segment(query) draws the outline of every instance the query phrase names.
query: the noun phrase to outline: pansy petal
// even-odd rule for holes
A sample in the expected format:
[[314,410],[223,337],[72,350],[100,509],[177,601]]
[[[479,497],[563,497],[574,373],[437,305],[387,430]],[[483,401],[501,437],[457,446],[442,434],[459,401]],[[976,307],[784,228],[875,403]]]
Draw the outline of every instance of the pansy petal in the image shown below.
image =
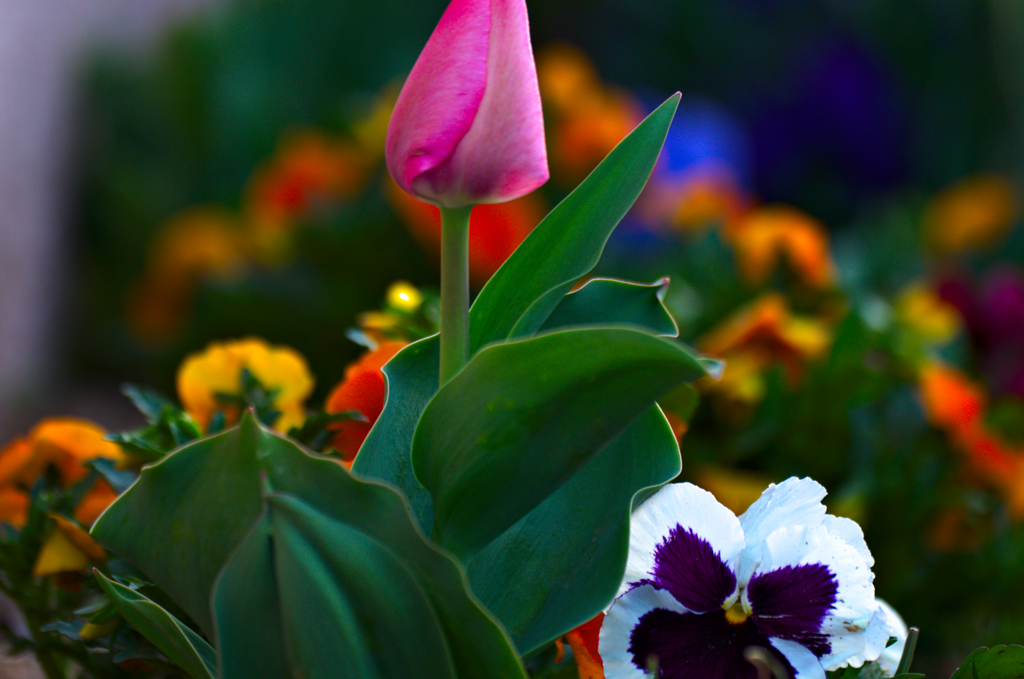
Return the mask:
[[614,601],[606,615],[599,634],[599,652],[603,662],[607,679],[646,679],[646,672],[635,665],[633,652],[631,650],[633,632],[639,626],[641,618],[656,610],[662,610],[682,614],[689,614],[683,606],[679,604],[671,594],[650,585],[642,585],[631,590]]
[[869,567],[873,567],[874,559],[868,548],[861,528],[856,522],[848,518],[826,515],[823,520],[823,524],[830,533],[839,537],[848,544],[855,548]]
[[[633,512],[630,527],[630,549],[620,595],[638,583],[654,579],[659,576],[672,579],[670,560],[682,568],[685,558],[702,557],[700,572],[707,575],[700,580],[703,593],[715,598],[722,585],[723,569],[732,563],[744,546],[743,532],[735,515],[715,499],[713,495],[689,483],[669,484],[660,490]],[[672,559],[673,546],[686,550],[674,554],[680,558]],[[659,570],[658,554],[664,562]],[[731,578],[731,587],[735,587],[735,578]]]
[[[821,525],[781,528],[773,532],[765,541],[764,558],[753,574],[748,592],[755,619],[773,637],[787,637],[786,624],[798,621],[782,619],[786,615],[798,618],[808,613],[806,602],[798,588],[775,592],[776,599],[761,607],[771,618],[760,619],[758,607],[773,592],[768,588],[758,588],[758,580],[770,585],[768,578],[775,572],[806,566],[819,573],[825,568],[836,585],[833,603],[822,619],[818,634],[823,635],[822,643],[813,643],[810,647],[826,669],[835,667],[866,651],[867,637],[865,630],[877,608],[874,597],[873,576],[857,550]],[[788,602],[781,599],[786,593],[794,595]],[[786,582],[784,578],[774,577],[775,584]],[[791,640],[802,641],[798,634],[790,636]]]
[[825,679],[826,674],[816,656],[805,647],[797,642],[784,639],[771,638],[770,642],[773,647],[783,654],[793,668],[793,679]]
[[[607,679],[641,679],[652,656],[657,658],[661,676],[676,679],[757,679],[757,669],[744,658],[743,650],[749,646],[769,647],[769,639],[761,634],[753,624],[730,625],[722,611],[700,614],[690,613],[680,606],[668,592],[649,585],[640,585],[616,600],[605,619],[600,633],[600,650]],[[791,671],[785,657],[776,653],[778,660]]]
[[[865,631],[865,643],[864,650],[860,653],[852,656],[842,663],[829,668],[830,670],[845,666],[860,667],[866,662],[877,660],[880,666],[888,671],[889,675],[894,675],[905,645],[907,631],[904,624],[901,636],[899,627],[902,623],[901,619],[897,625],[898,615],[887,605],[883,608],[880,601],[876,599],[878,606]],[[890,636],[897,636],[897,642],[887,650],[886,645]],[[892,611],[893,617],[889,616],[888,611]]]
[[[876,599],[879,608],[885,615],[885,621],[888,628],[888,636],[896,637],[897,641],[882,651],[878,658],[878,664],[888,675],[894,676],[905,647],[909,630],[902,618],[888,603],[880,599]],[[869,624],[869,628],[876,624],[877,613]],[[888,639],[882,644],[887,643]]]
[[738,518],[748,546],[740,557],[736,572],[740,582],[747,582],[762,557],[761,550],[765,539],[777,528],[789,526],[819,526],[825,517],[826,509],[821,503],[826,494],[825,488],[811,478],[799,479],[792,477],[778,484],[771,484],[758,499]]

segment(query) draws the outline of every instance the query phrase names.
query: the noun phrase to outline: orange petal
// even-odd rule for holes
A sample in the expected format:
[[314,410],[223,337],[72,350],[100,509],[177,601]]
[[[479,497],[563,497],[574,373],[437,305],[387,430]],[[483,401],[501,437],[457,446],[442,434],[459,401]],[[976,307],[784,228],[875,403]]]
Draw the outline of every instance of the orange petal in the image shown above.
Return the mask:
[[0,490],[0,522],[5,522],[17,528],[24,526],[27,520],[27,515],[30,498],[25,492],[12,486],[2,486]]
[[333,388],[325,403],[325,412],[336,413],[354,410],[363,414],[369,422],[349,421],[332,425],[332,445],[348,462],[353,459],[373,424],[383,410],[386,394],[386,384],[381,368],[406,344],[399,341],[382,342],[376,349],[366,353],[346,368],[344,380]]
[[576,661],[580,679],[604,679],[603,663],[599,651],[599,634],[604,617],[604,613],[599,613],[596,617],[565,635],[566,639],[573,651]]
[[90,526],[98,516],[119,496],[104,479],[99,479],[85,495],[75,509],[75,517],[82,525]]

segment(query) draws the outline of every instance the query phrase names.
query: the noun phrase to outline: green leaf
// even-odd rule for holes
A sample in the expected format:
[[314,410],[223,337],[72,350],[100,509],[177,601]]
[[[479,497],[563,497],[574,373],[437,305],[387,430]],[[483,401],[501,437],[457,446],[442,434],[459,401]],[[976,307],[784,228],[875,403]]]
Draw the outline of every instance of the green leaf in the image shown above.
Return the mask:
[[[336,462],[306,453],[295,443],[260,425],[249,411],[237,427],[182,448],[143,472],[138,482],[103,514],[93,533],[158,584],[212,636],[215,627],[223,656],[222,676],[290,677],[307,666],[288,665],[306,656],[284,624],[293,615],[308,615],[346,585],[330,580],[339,573],[337,560],[370,558],[366,554],[392,553],[384,559],[402,565],[425,595],[443,633],[443,645],[433,653],[451,657],[460,678],[481,679],[493,676],[522,677],[522,670],[505,632],[469,593],[464,574],[452,559],[429,544],[417,529],[401,496],[388,486],[354,479]],[[328,536],[313,536],[283,504],[304,504],[303,517],[313,511],[317,525],[330,523]],[[369,635],[377,621],[361,603],[356,632]],[[303,625],[302,643],[330,644],[336,642]],[[314,567],[316,578],[295,577],[296,571]],[[340,621],[314,617],[332,630]],[[299,560],[277,563],[279,551]],[[326,580],[317,562],[334,574]],[[210,612],[211,590],[215,587],[213,617]],[[406,626],[422,623],[409,614]],[[338,676],[336,664],[331,673],[307,676]],[[410,629],[403,631],[411,640],[417,632]],[[273,490],[267,500],[263,495],[266,486]],[[380,567],[380,575],[395,573]],[[364,547],[368,539],[377,546]]]
[[678,92],[660,106],[623,139],[581,184],[548,214],[481,290],[470,311],[471,353],[492,341],[535,333],[576,282],[597,264],[606,241],[615,227],[637,199],[656,163],[680,98]]
[[435,335],[405,347],[382,368],[387,380],[387,399],[383,411],[361,447],[352,467],[352,473],[380,480],[398,487],[406,496],[419,525],[426,534],[430,534],[433,523],[433,507],[430,495],[415,477],[410,461],[413,433],[423,411],[438,389],[439,375],[439,337]]
[[166,656],[194,679],[213,679],[216,675],[217,656],[215,650],[201,637],[161,607],[138,592],[108,579],[97,570],[93,570],[97,581],[121,615]]
[[99,517],[90,532],[96,539],[142,571],[169,594],[209,637],[213,630],[209,604],[210,592],[217,573],[255,522],[262,508],[258,475],[264,470],[260,458],[271,456],[284,446],[294,446],[256,426],[248,414],[242,426],[188,444],[143,471],[137,481]]
[[657,407],[651,407],[610,444],[597,453],[579,472],[537,507],[484,548],[466,564],[473,592],[504,624],[521,653],[527,655],[595,616],[612,600],[620,584],[628,553],[630,512],[636,492],[665,484],[680,472],[679,451],[669,425]]
[[1001,645],[990,648],[978,648],[970,654],[953,674],[951,679],[1017,679],[1024,678],[1024,646],[1016,645]]
[[499,536],[564,484],[603,447],[650,407],[656,399],[680,384],[706,374],[700,360],[684,345],[628,328],[596,327],[557,331],[525,340],[496,344],[484,348],[430,401],[421,418],[413,438],[412,463],[418,480],[429,490],[434,502],[434,537],[463,558]]
[[122,393],[130,399],[133,404],[145,417],[150,424],[155,424],[160,420],[165,408],[174,408],[173,404],[154,390],[146,387],[141,387],[130,384],[124,384],[121,388]]
[[678,417],[685,422],[689,422],[700,403],[700,396],[698,391],[690,384],[684,384],[664,396],[658,400],[659,404],[666,413],[671,413]]
[[102,476],[116,493],[122,493],[133,483],[136,477],[135,473],[131,471],[117,469],[116,464],[113,460],[106,458],[94,458],[83,463],[84,466],[93,469]]
[[577,325],[594,324],[629,324],[651,329],[658,335],[674,337],[678,336],[678,327],[663,302],[668,283],[668,278],[649,285],[611,279],[593,279],[578,290],[565,296],[544,323],[541,329],[546,330]]

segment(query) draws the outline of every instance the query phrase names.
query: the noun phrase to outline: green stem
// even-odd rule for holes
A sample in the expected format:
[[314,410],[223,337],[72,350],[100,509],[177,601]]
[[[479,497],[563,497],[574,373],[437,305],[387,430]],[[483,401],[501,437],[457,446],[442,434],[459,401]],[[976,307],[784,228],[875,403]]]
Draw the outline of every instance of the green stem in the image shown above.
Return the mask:
[[442,386],[465,365],[469,357],[469,323],[468,319],[469,301],[469,252],[468,243],[470,214],[472,206],[456,208],[440,207],[442,227],[441,258],[441,312],[440,335],[440,382]]

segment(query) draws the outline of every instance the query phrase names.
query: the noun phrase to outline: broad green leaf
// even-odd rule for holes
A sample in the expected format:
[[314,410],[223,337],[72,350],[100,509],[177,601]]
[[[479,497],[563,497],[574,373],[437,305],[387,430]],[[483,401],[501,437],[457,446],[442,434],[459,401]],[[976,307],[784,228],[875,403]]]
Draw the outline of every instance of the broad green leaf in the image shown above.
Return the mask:
[[420,527],[427,534],[431,533],[433,522],[433,508],[430,495],[414,476],[410,460],[413,432],[423,411],[438,389],[439,375],[439,343],[436,335],[419,341],[404,348],[383,367],[387,383],[387,399],[383,411],[361,447],[352,467],[353,473],[389,483],[399,488],[408,499]]
[[[277,676],[328,679],[341,675],[361,678],[406,677],[412,667],[424,676],[444,678],[457,676],[440,626],[429,599],[411,571],[394,552],[374,538],[343,523],[332,520],[292,495],[269,495],[267,517],[243,548],[244,557],[249,550],[260,554],[258,568],[248,557],[237,572],[230,561],[214,593],[219,638],[223,639],[222,679],[272,676],[257,663],[265,657],[280,656],[289,660],[289,672]],[[249,576],[258,571],[264,587],[269,573],[273,589],[251,597]],[[248,635],[255,630],[265,642],[280,637],[285,645],[255,650]],[[270,626],[274,631],[256,630],[249,614],[259,616],[257,624]],[[272,599],[278,605],[268,613],[258,610]]]
[[605,243],[613,230],[640,194],[658,158],[680,98],[678,93],[672,96],[623,139],[581,184],[545,217],[481,290],[470,311],[471,353],[492,341],[535,333],[574,284],[597,264]]
[[392,488],[373,482],[360,481],[342,471],[333,463],[331,473],[325,473],[323,460],[316,460],[316,465],[289,465],[285,468],[270,470],[270,477],[280,491],[302,496],[303,501],[336,522],[342,522],[378,539],[392,550],[408,568],[417,574],[420,585],[428,594],[446,637],[459,677],[486,679],[494,676],[521,677],[521,669],[511,649],[509,640],[490,614],[469,596],[465,573],[452,559],[426,540],[411,519],[407,504]]
[[592,618],[612,600],[620,584],[628,553],[630,509],[637,491],[666,483],[680,473],[679,451],[670,427],[657,407],[652,407],[579,470],[570,480],[467,562],[467,570],[474,593],[504,624],[520,652],[525,655]]
[[434,502],[434,537],[463,558],[500,535],[563,485],[598,452],[663,395],[680,384],[706,374],[700,360],[684,345],[629,328],[597,326],[556,331],[524,340],[489,345],[479,352],[456,377],[444,386],[425,408],[413,438],[412,463],[418,480],[429,490]]
[[265,677],[269,679],[290,678],[289,657],[284,651],[287,647],[281,616],[282,605],[274,572],[274,546],[271,540],[271,518],[265,514],[223,569],[213,591],[213,605],[217,629],[217,643],[220,654],[220,666],[219,679],[246,679],[250,677]]
[[598,323],[605,324],[629,324],[651,329],[658,335],[674,337],[678,336],[678,327],[662,301],[668,284],[668,278],[649,285],[609,279],[595,279],[588,282],[577,291],[566,294],[544,323],[541,330],[550,330],[555,328]]
[[97,540],[137,567],[162,588],[210,636],[213,630],[209,604],[210,593],[217,573],[254,524],[262,509],[259,480],[263,467],[261,460],[293,445],[255,425],[248,414],[241,426],[184,446],[143,471],[136,482],[98,518],[91,532]]
[[969,655],[952,675],[951,679],[1019,679],[1024,678],[1024,646],[1016,645],[1001,645],[990,648],[978,648]]
[[[293,576],[296,569],[312,563],[305,556],[290,565],[276,561],[285,541],[294,557],[313,544],[322,563],[332,563],[346,543],[373,541],[375,553],[386,552],[407,571],[426,596],[443,633],[443,656],[452,658],[459,678],[484,679],[495,675],[517,677],[522,671],[508,638],[495,621],[470,595],[464,574],[452,559],[427,542],[416,527],[403,499],[391,487],[355,479],[333,460],[308,454],[293,442],[260,425],[250,411],[236,428],[181,448],[159,464],[143,471],[138,482],[99,519],[93,533],[158,584],[198,622],[201,615],[217,633],[223,655],[230,646],[239,664],[230,676],[293,676],[280,656],[252,659],[254,671],[248,674],[245,653],[283,653],[289,639],[281,627],[273,627],[291,604],[303,606],[317,597],[327,598],[339,585],[317,575],[316,583]],[[352,540],[320,544],[310,537],[297,538],[293,526],[275,533],[274,520],[281,512],[278,495],[286,495],[330,521],[333,536],[348,535]],[[218,581],[216,597],[231,597],[252,607],[243,615],[234,615],[232,606],[216,608],[216,626],[210,611],[211,592]],[[267,520],[264,485],[276,491],[277,513]],[[359,617],[359,626],[373,627],[372,617]],[[244,575],[228,580],[218,574],[230,571]],[[291,576],[279,577],[284,566]],[[420,624],[413,616],[405,624]]]
[[137,591],[108,579],[98,571],[94,571],[97,581],[119,613],[169,659],[178,665],[193,679],[212,679],[216,676],[217,652],[200,636],[161,607]]

